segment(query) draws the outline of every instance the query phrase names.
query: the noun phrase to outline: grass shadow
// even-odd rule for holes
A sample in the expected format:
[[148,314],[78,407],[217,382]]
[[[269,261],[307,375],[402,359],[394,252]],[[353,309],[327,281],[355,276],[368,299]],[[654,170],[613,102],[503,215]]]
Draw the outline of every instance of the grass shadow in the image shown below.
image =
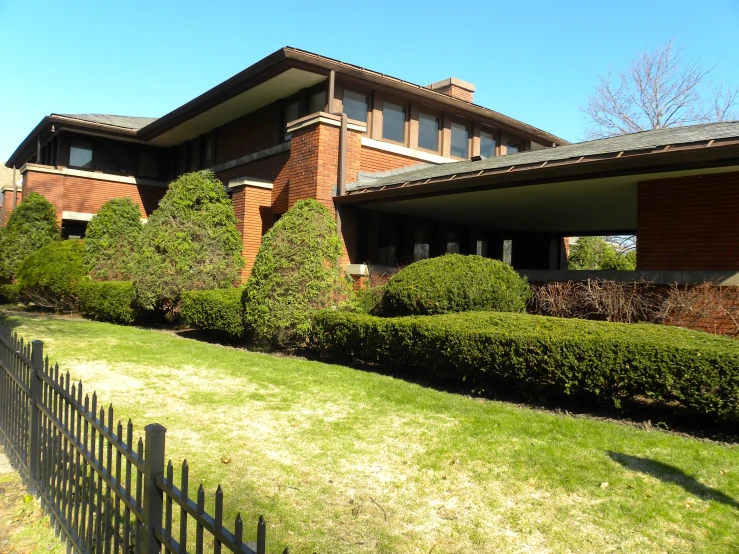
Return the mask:
[[677,467],[650,459],[625,454],[611,451],[606,451],[609,457],[627,469],[640,472],[656,478],[666,483],[676,484],[692,495],[704,500],[711,500],[739,509],[739,503],[735,499],[716,489],[706,486]]
[[718,420],[710,415],[702,414],[676,403],[659,402],[645,398],[623,399],[618,407],[608,398],[600,398],[583,391],[567,395],[557,388],[499,379],[488,376],[484,382],[473,383],[450,378],[436,378],[420,375],[416,372],[394,370],[378,365],[364,363],[358,360],[336,360],[320,356],[308,349],[297,353],[306,359],[327,363],[337,363],[358,370],[391,377],[438,391],[503,402],[519,406],[563,415],[615,422],[634,426],[643,429],[661,430],[688,437],[705,439],[722,443],[733,444],[739,443],[739,433],[735,424]]

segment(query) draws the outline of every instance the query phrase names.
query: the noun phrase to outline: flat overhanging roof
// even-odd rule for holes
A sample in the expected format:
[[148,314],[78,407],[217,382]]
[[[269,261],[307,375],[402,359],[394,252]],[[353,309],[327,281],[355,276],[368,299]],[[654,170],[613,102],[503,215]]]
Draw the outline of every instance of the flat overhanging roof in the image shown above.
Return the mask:
[[632,233],[636,231],[636,193],[638,181],[739,170],[739,122],[720,123],[653,131],[472,162],[458,162],[411,171],[404,171],[374,179],[369,175],[350,185],[346,195],[334,198],[337,203],[418,217],[519,231],[550,232],[566,235]]
[[635,234],[637,229],[637,182],[651,179],[688,176],[739,170],[739,160],[736,165],[728,167],[667,172],[659,174],[641,174],[526,185],[467,191],[450,194],[401,198],[374,203],[364,202],[358,206],[383,212],[473,226],[488,227],[519,232],[542,232],[570,236],[586,235]]

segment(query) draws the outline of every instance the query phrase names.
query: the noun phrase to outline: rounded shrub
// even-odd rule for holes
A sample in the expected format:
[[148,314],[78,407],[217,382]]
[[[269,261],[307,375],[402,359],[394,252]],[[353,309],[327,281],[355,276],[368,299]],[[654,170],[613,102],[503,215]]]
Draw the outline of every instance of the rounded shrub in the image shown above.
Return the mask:
[[336,306],[347,298],[349,291],[348,281],[343,277],[339,263],[341,248],[335,221],[328,209],[314,200],[309,199],[296,202],[294,206],[284,214],[264,236],[243,295],[245,320],[256,340],[280,347],[303,346],[310,331],[312,315],[316,310]]
[[134,292],[132,283],[127,281],[81,281],[78,287],[78,298],[79,310],[82,315],[95,320],[127,325],[135,322],[138,314],[133,304],[134,298]]
[[0,234],[0,282],[9,282],[14,279],[22,263],[28,255],[45,246],[60,239],[60,231],[56,219],[55,207],[39,193],[32,192],[12,211],[5,227]]
[[449,254],[440,257],[419,261],[405,267],[390,279],[384,291],[382,304],[383,314],[392,316],[411,315],[425,315],[484,310],[507,312],[524,312],[531,292],[526,279],[521,277],[508,265],[501,261],[470,255]]
[[29,255],[25,260],[18,271],[17,278],[21,296],[40,307],[53,309],[57,311],[71,311],[76,310],[78,286],[85,274],[83,259],[84,255],[84,241],[79,239],[56,242],[48,245]]
[[117,281],[130,278],[132,266],[137,244],[142,231],[141,214],[138,206],[129,197],[113,199],[105,203],[88,224],[85,235],[85,265],[93,280],[102,281]]
[[181,296],[181,318],[184,323],[194,328],[226,335],[232,338],[240,338],[244,332],[244,323],[241,288],[220,289],[199,291],[184,291]]
[[243,265],[241,238],[237,229],[233,206],[221,183],[211,171],[202,171],[183,175],[171,184],[160,205],[151,215],[142,232],[132,270],[132,276],[137,302],[143,309],[162,309],[170,318],[177,312],[181,293],[186,290],[201,290],[231,287],[239,278],[239,272]]

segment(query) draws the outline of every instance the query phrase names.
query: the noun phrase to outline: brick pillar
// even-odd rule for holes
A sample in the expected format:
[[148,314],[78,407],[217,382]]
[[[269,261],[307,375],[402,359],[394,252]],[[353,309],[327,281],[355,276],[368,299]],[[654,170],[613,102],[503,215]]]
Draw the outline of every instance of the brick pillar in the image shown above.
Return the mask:
[[[321,117],[314,117],[309,124],[291,132],[289,206],[302,199],[313,198],[325,206],[334,214],[336,209],[333,198],[338,181],[339,147],[340,128],[333,121],[339,122],[340,118],[321,113]],[[347,183],[355,182],[360,169],[361,143],[362,131],[350,129],[347,132],[347,152],[346,167]],[[356,218],[353,210],[342,209],[342,240],[344,244],[342,263],[353,263],[356,232]]]
[[263,234],[270,228],[272,219],[271,202],[272,189],[248,185],[233,188],[232,201],[237,222],[237,228],[242,237],[243,245],[242,255],[245,263],[240,275],[242,284],[248,279],[259,249]]

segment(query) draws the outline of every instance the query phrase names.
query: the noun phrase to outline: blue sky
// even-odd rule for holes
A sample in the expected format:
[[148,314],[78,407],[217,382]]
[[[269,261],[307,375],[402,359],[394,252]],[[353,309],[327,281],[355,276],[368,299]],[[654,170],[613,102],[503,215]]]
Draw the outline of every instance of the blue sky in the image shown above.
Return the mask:
[[712,0],[699,5],[693,1],[547,2],[474,2],[468,5],[452,1],[295,2],[145,1],[105,2],[0,0],[0,160],[6,159],[43,116],[52,113],[105,113],[145,116],[161,116],[283,46],[295,46],[424,85],[454,75],[478,86],[474,101],[573,141],[585,139],[585,123],[579,108],[597,83],[597,74],[626,67],[636,51],[660,45],[673,36],[686,47],[687,55],[710,65],[720,62],[714,76],[739,86],[739,0]]

